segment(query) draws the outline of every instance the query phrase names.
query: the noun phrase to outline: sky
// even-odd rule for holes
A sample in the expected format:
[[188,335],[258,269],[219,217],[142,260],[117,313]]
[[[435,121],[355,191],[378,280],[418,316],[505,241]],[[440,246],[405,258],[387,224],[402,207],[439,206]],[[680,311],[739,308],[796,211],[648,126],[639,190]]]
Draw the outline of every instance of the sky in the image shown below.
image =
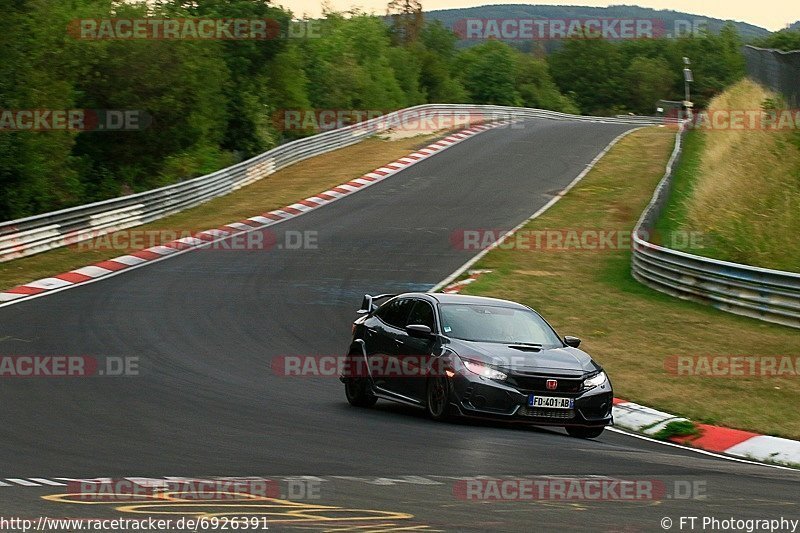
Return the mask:
[[[423,10],[429,10],[477,6],[489,4],[514,4],[580,5],[604,7],[623,4],[636,5],[658,9],[669,9],[709,17],[742,21],[776,31],[800,19],[800,4],[795,0],[647,0],[606,2],[593,0],[533,0],[529,2],[522,2],[510,0],[422,0]],[[335,11],[342,11],[357,6],[368,12],[384,14],[388,0],[326,0]],[[275,4],[281,4],[297,15],[307,14],[315,17],[321,15],[321,0],[276,0]]]

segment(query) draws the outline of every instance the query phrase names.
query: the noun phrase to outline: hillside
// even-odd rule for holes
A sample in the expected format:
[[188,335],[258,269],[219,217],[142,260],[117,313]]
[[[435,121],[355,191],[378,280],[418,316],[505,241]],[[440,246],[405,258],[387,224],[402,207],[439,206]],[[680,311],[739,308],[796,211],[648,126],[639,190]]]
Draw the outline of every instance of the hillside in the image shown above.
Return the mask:
[[[498,18],[551,18],[555,19],[572,18],[621,18],[662,19],[668,29],[675,28],[675,21],[685,21],[706,20],[711,32],[717,32],[727,21],[695,14],[669,10],[658,10],[634,6],[613,6],[606,8],[582,6],[560,6],[517,4],[503,4],[473,7],[427,11],[425,15],[428,20],[440,20],[445,26],[452,28],[456,21],[467,18],[491,19]],[[752,39],[769,35],[768,30],[748,23],[733,21],[742,39],[746,42]]]
[[[706,256],[763,267],[797,271],[800,264],[800,246],[797,237],[800,232],[800,158],[800,134],[790,126],[788,113],[781,112],[781,121],[768,123],[744,121],[737,127],[715,127],[708,120],[698,121],[698,127],[690,133],[670,200],[659,229],[662,235],[669,235],[672,231],[691,232],[700,237],[703,248],[686,250]],[[724,117],[732,110],[756,110],[769,107],[771,102],[779,101],[775,94],[746,79],[715,98],[709,106],[708,117]],[[784,126],[774,129],[769,124]]]

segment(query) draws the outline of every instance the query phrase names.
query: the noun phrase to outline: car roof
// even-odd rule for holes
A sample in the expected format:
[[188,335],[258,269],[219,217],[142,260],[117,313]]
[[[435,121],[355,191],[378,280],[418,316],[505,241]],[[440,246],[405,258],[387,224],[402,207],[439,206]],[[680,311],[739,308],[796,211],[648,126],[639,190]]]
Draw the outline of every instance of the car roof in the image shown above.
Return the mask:
[[528,307],[519,303],[508,300],[486,297],[466,295],[442,293],[407,293],[398,295],[400,297],[426,297],[434,300],[442,304],[484,305],[491,305],[503,307],[522,309],[529,309]]

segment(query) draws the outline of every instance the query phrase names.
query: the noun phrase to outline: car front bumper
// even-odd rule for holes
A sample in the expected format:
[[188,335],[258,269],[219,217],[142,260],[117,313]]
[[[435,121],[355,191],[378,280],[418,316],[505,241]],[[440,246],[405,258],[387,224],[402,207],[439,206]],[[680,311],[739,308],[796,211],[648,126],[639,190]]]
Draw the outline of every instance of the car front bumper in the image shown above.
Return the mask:
[[[458,373],[451,380],[451,402],[463,416],[500,419],[537,425],[576,426],[594,427],[611,425],[613,421],[612,415],[613,393],[610,383],[575,393],[526,390],[521,390],[503,383],[474,375]],[[574,409],[565,409],[535,408],[528,405],[529,394],[573,398]]]

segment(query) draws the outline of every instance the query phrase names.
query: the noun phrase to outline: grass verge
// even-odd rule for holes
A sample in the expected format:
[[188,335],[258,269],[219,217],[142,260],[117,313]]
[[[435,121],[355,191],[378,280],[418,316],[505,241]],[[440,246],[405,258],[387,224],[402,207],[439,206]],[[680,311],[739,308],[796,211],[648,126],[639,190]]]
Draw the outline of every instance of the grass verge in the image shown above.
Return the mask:
[[[494,296],[523,302],[540,311],[561,334],[574,334],[584,339],[583,347],[607,369],[619,397],[702,422],[792,438],[800,439],[800,414],[795,405],[800,394],[800,376],[780,377],[704,377],[675,375],[669,368],[675,355],[788,355],[800,359],[800,334],[794,329],[728,314],[706,306],[673,298],[641,285],[630,276],[630,250],[628,246],[608,246],[601,251],[566,246],[553,251],[521,246],[500,247],[488,254],[472,268],[493,270],[462,290],[463,294]],[[661,178],[674,141],[674,130],[648,128],[631,134],[618,143],[574,189],[540,217],[528,223],[522,231],[530,236],[545,230],[620,231],[629,234]]]
[[743,80],[714,98],[709,106],[707,120],[699,115],[697,128],[687,135],[686,156],[681,161],[675,177],[674,188],[657,227],[663,235],[677,234],[668,231],[697,235],[698,245],[686,251],[709,257],[779,270],[800,271],[800,215],[800,133],[785,123],[783,129],[771,129],[758,121],[742,120],[742,126],[726,127],[727,119],[716,126],[718,118],[732,118],[736,112],[772,111],[785,118],[788,106],[775,95],[752,81]]
[[678,238],[685,230],[686,215],[688,202],[692,195],[700,162],[702,158],[705,138],[700,131],[690,130],[685,134],[681,158],[672,176],[669,196],[660,216],[655,225],[651,241],[671,248],[702,255],[708,254],[700,236],[700,242],[693,241],[703,249],[694,249],[689,239]]
[[665,427],[658,431],[654,436],[655,439],[667,441],[673,437],[686,437],[699,435],[700,433],[696,426],[693,422],[686,420],[674,421],[667,423]]
[[[148,232],[148,247],[150,235],[154,238],[153,244],[160,244],[159,237],[173,231],[182,234],[210,229],[283,207],[360,176],[429,144],[446,134],[442,133],[391,140],[371,138],[358,144],[305,160],[275,173],[244,188],[172,216],[134,228],[138,232]],[[0,264],[0,291],[35,280],[51,276],[135,251],[134,249],[101,249],[78,245],[57,249]]]

